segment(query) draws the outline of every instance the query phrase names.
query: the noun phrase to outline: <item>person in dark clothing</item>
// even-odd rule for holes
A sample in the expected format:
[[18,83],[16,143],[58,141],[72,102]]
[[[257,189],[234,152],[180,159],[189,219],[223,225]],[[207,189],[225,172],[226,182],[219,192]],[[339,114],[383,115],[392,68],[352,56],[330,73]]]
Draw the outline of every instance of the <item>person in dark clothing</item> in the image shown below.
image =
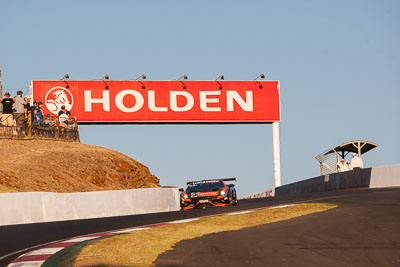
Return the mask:
[[35,121],[35,113],[38,106],[38,102],[36,101],[34,101],[33,104],[33,106],[31,106],[31,117],[32,125]]
[[24,107],[25,121],[29,120],[28,119],[29,113],[30,110],[31,112],[30,98],[27,96],[25,96],[24,101]]
[[41,102],[39,102],[37,108],[36,107],[35,112],[34,116],[35,115],[34,119],[35,119],[36,126],[42,126],[43,124],[43,118],[44,116],[42,110],[43,103]]
[[58,112],[58,116],[59,116],[65,113],[66,112],[65,107],[65,105],[62,105],[60,111]]
[[4,97],[0,99],[0,104],[1,102],[3,106],[3,110],[1,118],[2,125],[7,126],[14,126],[13,111],[13,104],[15,100],[14,99],[10,94],[9,92],[6,92]]

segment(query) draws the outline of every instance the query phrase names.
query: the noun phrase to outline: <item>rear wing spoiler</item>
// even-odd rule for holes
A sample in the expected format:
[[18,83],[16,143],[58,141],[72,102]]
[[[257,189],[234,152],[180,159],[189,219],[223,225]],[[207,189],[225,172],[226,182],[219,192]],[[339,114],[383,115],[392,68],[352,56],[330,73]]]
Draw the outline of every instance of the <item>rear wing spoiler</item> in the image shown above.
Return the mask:
[[[236,178],[225,178],[221,179],[209,179],[203,180],[201,181],[215,180],[230,181],[236,181]],[[195,182],[200,182],[198,181],[189,181],[191,182],[187,182],[187,185],[191,184]]]

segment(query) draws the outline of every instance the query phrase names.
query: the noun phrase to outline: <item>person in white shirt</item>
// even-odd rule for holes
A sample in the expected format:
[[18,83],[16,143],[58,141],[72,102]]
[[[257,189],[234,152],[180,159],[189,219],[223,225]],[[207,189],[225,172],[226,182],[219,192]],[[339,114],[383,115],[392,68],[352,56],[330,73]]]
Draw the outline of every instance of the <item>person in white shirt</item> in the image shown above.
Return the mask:
[[340,172],[348,171],[348,169],[347,164],[346,164],[344,159],[343,158],[340,160],[341,161],[337,163],[337,167],[339,173]]
[[349,171],[353,169],[352,168],[351,164],[349,160],[347,160],[346,164]]
[[359,168],[363,168],[363,162],[361,158],[355,153],[352,154],[353,157],[351,161],[351,165],[352,169]]

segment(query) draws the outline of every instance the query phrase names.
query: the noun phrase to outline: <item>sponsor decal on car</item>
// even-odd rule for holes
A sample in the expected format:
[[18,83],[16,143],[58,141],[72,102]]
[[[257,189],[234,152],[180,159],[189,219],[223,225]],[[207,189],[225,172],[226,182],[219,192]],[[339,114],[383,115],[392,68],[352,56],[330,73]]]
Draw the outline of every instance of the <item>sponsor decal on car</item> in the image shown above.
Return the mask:
[[196,193],[196,197],[207,196],[215,196],[219,194],[219,192],[217,191],[215,192],[200,192]]

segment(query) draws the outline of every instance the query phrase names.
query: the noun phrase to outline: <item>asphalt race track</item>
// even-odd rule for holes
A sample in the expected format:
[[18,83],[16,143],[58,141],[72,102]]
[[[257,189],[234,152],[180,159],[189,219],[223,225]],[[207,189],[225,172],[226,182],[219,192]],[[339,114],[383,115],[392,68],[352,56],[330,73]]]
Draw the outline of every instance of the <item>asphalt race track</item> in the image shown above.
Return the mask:
[[146,225],[176,220],[230,212],[262,207],[272,206],[294,201],[310,199],[310,196],[298,197],[300,196],[287,196],[278,198],[268,198],[240,201],[238,205],[233,207],[229,206],[227,207],[209,208],[204,210],[200,209],[163,213],[114,217],[97,219],[91,219],[43,223],[27,224],[4,226],[0,226],[0,267],[5,266],[17,257],[31,250],[36,246],[40,246],[47,243],[84,235],[101,232]]
[[240,230],[208,235],[196,239],[178,242],[174,249],[159,256],[156,262],[156,266],[319,266],[400,266],[400,188],[395,189],[351,191],[348,195],[323,200],[323,202],[338,204],[338,208],[321,213],[309,215],[289,220]]
[[[161,265],[176,266],[213,266],[222,263],[239,266],[246,264],[264,266],[267,262],[274,266],[308,266],[312,265],[325,266],[366,266],[370,265],[393,266],[400,266],[400,188],[395,189],[353,190],[301,195],[291,195],[240,201],[238,206],[202,209],[163,213],[70,221],[4,226],[0,226],[0,266],[5,266],[20,255],[47,243],[83,235],[169,221],[269,206],[305,201],[337,203],[339,208],[325,213],[315,214],[287,221],[237,231],[211,235],[188,242],[182,242],[177,245],[176,249],[160,256],[157,263]],[[205,258],[210,262],[205,265]]]

